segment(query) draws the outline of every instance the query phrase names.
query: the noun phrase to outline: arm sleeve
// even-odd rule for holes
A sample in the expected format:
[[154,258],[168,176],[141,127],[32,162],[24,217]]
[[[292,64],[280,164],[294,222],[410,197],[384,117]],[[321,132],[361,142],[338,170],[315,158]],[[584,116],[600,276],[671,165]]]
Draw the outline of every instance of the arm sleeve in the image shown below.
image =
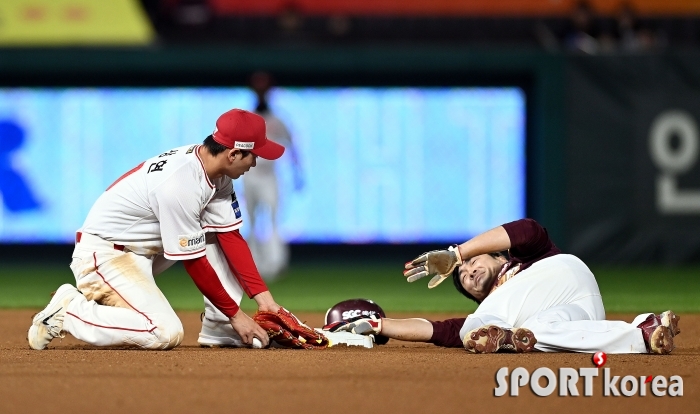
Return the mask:
[[461,329],[465,322],[465,318],[455,318],[453,319],[449,319],[442,321],[430,321],[433,326],[433,334],[431,338],[428,342],[443,347],[463,347],[463,344],[459,334]]
[[543,257],[552,255],[560,252],[550,239],[546,230],[538,223],[532,219],[523,219],[512,222],[503,225],[511,241],[511,247],[509,251],[510,256],[520,262],[533,262]]
[[186,270],[198,288],[206,298],[224,314],[229,318],[235,316],[239,309],[237,303],[229,296],[218,277],[215,271],[209,262],[205,255],[194,259],[184,260],[183,263]]
[[268,290],[258,271],[247,243],[237,230],[231,232],[217,233],[217,238],[228,263],[229,267],[243,289],[250,298],[260,293]]

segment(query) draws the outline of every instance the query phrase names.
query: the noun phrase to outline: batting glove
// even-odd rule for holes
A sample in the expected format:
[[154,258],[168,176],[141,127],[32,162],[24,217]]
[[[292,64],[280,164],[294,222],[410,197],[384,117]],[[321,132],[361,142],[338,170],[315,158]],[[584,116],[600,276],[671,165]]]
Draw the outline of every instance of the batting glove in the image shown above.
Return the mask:
[[453,245],[446,250],[438,250],[427,252],[422,254],[412,261],[405,264],[405,270],[403,273],[409,283],[427,276],[435,275],[428,284],[428,288],[434,288],[447,278],[456,267],[462,264],[462,258],[457,245]]
[[362,335],[378,335],[382,329],[382,318],[379,316],[374,314],[367,316],[360,316],[329,324],[323,327],[323,330],[334,332],[349,332]]

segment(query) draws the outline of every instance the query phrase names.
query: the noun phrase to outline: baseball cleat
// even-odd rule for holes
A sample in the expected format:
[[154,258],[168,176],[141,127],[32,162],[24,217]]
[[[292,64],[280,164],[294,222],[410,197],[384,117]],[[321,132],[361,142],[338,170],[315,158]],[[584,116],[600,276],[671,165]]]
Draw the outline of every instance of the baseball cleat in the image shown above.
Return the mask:
[[242,341],[239,335],[234,330],[229,322],[215,321],[206,318],[203,312],[201,316],[202,324],[202,328],[198,338],[198,342],[201,347],[216,348],[234,347],[239,348],[247,347]]
[[493,353],[501,351],[521,353],[532,351],[537,341],[532,331],[524,328],[518,328],[506,329],[493,325],[486,325],[471,331],[464,337],[464,347],[468,352],[477,353]]
[[[669,354],[674,348],[673,339],[673,335],[670,329],[665,326],[656,326],[649,336],[644,335],[648,350],[650,353],[661,354]],[[645,333],[645,328],[641,330]]]
[[660,314],[658,317],[660,320],[660,324],[670,329],[672,336],[678,335],[680,332],[678,325],[680,319],[681,318],[671,311],[669,310]]
[[650,314],[646,320],[638,325],[641,330],[645,344],[649,353],[662,354],[669,354],[674,348],[673,340],[674,336],[680,333],[678,323],[680,318],[673,312],[669,310],[662,313],[660,315]]
[[28,334],[28,341],[31,348],[37,350],[44,350],[52,340],[57,337],[63,338],[63,324],[68,304],[77,296],[81,294],[75,287],[69,284],[64,284],[58,288],[47,306],[33,317],[32,325],[29,329]]

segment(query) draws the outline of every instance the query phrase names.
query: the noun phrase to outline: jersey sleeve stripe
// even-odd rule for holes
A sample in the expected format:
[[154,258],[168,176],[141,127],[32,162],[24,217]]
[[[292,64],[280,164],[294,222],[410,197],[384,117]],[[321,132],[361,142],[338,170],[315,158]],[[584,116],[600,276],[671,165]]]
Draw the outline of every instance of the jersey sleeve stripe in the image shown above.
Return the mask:
[[216,229],[224,229],[232,227],[238,225],[242,223],[242,220],[239,220],[235,222],[230,224],[224,225],[206,225],[201,228],[205,229],[209,228]]
[[206,249],[204,248],[196,251],[183,253],[170,253],[166,251],[164,253],[165,255],[170,256],[190,256],[205,252]]

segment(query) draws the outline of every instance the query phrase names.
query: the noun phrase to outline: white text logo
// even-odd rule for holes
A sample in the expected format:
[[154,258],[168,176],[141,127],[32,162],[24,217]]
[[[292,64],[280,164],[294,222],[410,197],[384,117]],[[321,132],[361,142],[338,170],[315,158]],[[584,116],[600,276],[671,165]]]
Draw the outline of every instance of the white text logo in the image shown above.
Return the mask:
[[376,314],[376,312],[374,311],[362,310],[357,309],[353,310],[343,311],[341,318],[344,320],[360,316],[370,316]]
[[[509,374],[508,367],[503,367],[496,372],[496,382],[497,386],[494,390],[494,396],[499,397],[507,394],[510,387],[510,396],[518,396],[520,388],[528,385],[534,394],[538,396],[548,396],[557,391],[557,396],[579,396],[578,380],[583,378],[583,395],[589,397],[594,394],[593,378],[599,375],[599,368],[560,368],[557,376],[553,370],[544,367],[536,369],[531,375],[527,369],[520,367],[516,368]],[[648,392],[657,397],[668,396],[674,397],[683,395],[683,380],[681,376],[675,375],[668,378],[660,375],[654,376],[611,376],[610,368],[603,368],[603,396],[631,396],[635,395],[646,396]],[[541,387],[540,382],[543,377],[547,385]]]
[[[680,110],[668,110],[658,115],[652,123],[649,139],[649,148],[652,160],[660,170],[656,178],[656,201],[658,210],[665,214],[695,214],[700,213],[700,190],[692,189],[679,190],[677,180],[678,176],[688,173],[695,165],[700,151],[700,135],[694,118],[687,112]],[[672,141],[674,137],[678,140],[678,148],[674,148]]]
[[234,144],[234,149],[251,150],[254,148],[254,142],[244,142],[236,141]]

